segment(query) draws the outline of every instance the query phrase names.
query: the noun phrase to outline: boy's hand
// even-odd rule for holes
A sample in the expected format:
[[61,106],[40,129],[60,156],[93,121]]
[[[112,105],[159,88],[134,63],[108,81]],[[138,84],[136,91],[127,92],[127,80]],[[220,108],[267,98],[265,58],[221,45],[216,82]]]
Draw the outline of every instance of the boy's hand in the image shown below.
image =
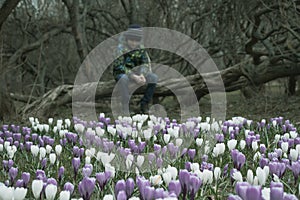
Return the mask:
[[140,85],[144,85],[146,83],[146,79],[145,79],[144,75],[138,75],[134,74],[133,73],[132,78],[136,83]]

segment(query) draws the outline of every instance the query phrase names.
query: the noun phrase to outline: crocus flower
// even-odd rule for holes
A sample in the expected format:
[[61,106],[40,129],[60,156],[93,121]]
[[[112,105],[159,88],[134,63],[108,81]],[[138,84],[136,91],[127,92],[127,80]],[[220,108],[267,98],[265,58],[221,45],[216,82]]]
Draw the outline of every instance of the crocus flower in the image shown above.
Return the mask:
[[135,184],[134,185],[134,180],[132,178],[128,178],[126,181],[126,191],[127,197],[131,197],[132,193],[133,193]]
[[63,191],[61,191],[59,196],[59,200],[69,200],[70,198],[70,192],[65,190]]
[[180,170],[179,175],[179,179],[181,186],[183,194],[183,199],[185,199],[188,191],[190,178],[190,173],[186,170]]
[[64,185],[64,190],[71,192],[69,193],[72,194],[74,190],[74,185],[72,183],[68,182],[67,181]]
[[12,184],[14,183],[16,176],[17,178],[18,173],[18,169],[13,167],[12,166],[9,170],[9,174],[10,180]]
[[38,199],[40,197],[43,187],[43,181],[41,180],[33,180],[32,185],[32,191],[35,198]]
[[179,180],[174,180],[170,182],[168,186],[168,190],[171,192],[174,192],[178,198],[181,192],[181,185]]
[[62,179],[63,174],[64,174],[65,169],[62,165],[59,169],[58,174],[58,180],[61,181]]
[[111,175],[110,172],[107,171],[107,172],[96,173],[96,179],[98,183],[101,190],[103,191],[106,184],[108,182]]
[[190,198],[191,200],[195,199],[195,196],[198,191],[199,190],[202,183],[202,181],[196,176],[192,176],[194,175],[190,176],[190,181],[188,182],[190,182],[189,186]]
[[47,200],[54,200],[57,192],[57,186],[53,184],[48,184],[45,189],[45,193],[46,197]]
[[117,196],[117,200],[127,200],[127,196],[125,191],[123,190],[119,192]]
[[78,170],[80,166],[80,158],[78,157],[79,158],[75,157],[72,159],[72,164],[74,172],[75,178],[76,178],[78,171]]
[[19,188],[15,188],[14,191],[14,198],[12,199],[17,200],[24,200],[26,196],[27,192],[27,189],[21,187]]
[[121,180],[117,181],[117,182],[115,186],[115,196],[117,197],[119,192],[123,190],[126,191],[126,184],[125,180]]
[[78,189],[81,196],[84,200],[90,200],[90,199],[95,187],[95,178],[85,177],[82,179],[83,180],[79,182]]

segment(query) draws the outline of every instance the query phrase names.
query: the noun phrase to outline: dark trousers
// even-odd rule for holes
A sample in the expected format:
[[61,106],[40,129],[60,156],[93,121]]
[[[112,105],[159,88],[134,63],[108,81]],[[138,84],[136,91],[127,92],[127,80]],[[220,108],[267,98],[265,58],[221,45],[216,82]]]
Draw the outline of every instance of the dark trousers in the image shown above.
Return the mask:
[[[116,81],[118,81],[119,87],[119,89],[118,87],[121,97],[121,101],[123,108],[126,108],[129,104],[130,96],[129,91],[129,87],[128,87],[130,83],[134,83],[135,82],[131,79],[125,74],[120,74],[119,76],[118,74]],[[141,100],[141,104],[148,104],[152,98],[154,93],[158,78],[156,74],[152,73],[148,73],[145,77],[147,86],[145,93]]]

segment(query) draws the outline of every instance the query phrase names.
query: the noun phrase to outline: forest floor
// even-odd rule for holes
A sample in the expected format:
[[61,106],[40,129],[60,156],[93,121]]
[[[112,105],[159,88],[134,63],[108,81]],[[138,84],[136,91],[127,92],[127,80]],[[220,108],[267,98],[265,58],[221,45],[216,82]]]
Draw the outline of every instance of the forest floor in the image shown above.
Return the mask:
[[[288,119],[295,124],[300,125],[300,90],[295,96],[287,96],[282,88],[270,87],[265,87],[264,92],[257,94],[251,98],[248,99],[243,96],[240,91],[230,92],[226,93],[226,119],[230,119],[233,117],[239,116],[256,121],[263,119],[269,120],[271,118],[282,116],[286,120]],[[165,97],[159,104],[159,109],[164,108],[165,112],[162,112],[162,117],[167,116],[172,119],[180,120],[180,107],[175,97]],[[41,123],[47,123],[47,117],[53,117],[56,119],[72,118],[72,109],[71,105],[68,105],[64,108],[58,108],[55,110],[48,116],[44,116],[44,120],[39,117]],[[199,103],[200,109],[200,116],[203,118],[211,116],[211,108],[210,95],[206,95],[200,99]],[[102,101],[96,109],[97,114],[105,112],[107,117],[112,117],[109,101]],[[11,123],[23,125],[29,125],[29,121],[17,119],[1,122],[0,123]],[[137,111],[139,107],[136,105],[131,109]],[[189,113],[194,117],[193,113]]]

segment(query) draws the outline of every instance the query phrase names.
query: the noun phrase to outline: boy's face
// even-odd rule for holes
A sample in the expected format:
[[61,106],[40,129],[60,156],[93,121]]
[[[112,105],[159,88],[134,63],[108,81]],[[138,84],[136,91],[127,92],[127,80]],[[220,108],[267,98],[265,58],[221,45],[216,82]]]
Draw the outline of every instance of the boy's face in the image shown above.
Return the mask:
[[134,40],[128,39],[127,42],[129,47],[132,49],[136,48],[140,45],[140,41],[136,40]]

